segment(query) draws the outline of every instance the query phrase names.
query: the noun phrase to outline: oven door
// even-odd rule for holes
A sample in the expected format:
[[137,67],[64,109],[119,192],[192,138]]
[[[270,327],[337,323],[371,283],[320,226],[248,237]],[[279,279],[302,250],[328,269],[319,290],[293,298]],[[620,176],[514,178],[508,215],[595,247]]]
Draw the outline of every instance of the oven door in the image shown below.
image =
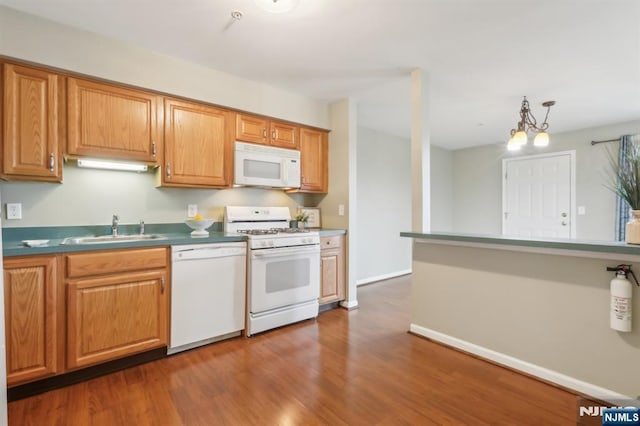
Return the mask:
[[319,296],[320,274],[320,252],[319,245],[309,246],[251,250],[249,274],[249,309],[251,313],[258,313],[299,303],[317,300]]

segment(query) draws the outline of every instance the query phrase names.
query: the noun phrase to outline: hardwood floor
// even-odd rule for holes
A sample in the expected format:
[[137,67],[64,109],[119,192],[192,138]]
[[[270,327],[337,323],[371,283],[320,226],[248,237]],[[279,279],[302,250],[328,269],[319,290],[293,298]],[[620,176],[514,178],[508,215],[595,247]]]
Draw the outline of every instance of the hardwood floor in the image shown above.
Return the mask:
[[315,425],[412,425],[451,424],[576,425],[577,397],[570,393],[408,333],[410,277],[402,277],[359,288],[360,309],[349,311],[337,309],[322,313],[316,321],[307,321],[248,338],[237,338],[193,350],[68,387],[9,403],[9,425]]

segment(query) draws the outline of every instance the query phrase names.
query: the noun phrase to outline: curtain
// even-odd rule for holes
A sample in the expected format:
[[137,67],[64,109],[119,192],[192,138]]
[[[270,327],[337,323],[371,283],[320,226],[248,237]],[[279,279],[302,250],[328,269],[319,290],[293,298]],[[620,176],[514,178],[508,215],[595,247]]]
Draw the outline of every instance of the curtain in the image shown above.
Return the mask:
[[[616,212],[615,231],[616,241],[625,241],[625,230],[626,224],[630,219],[630,207],[626,201],[619,196],[616,196]],[[618,164],[627,164],[627,159],[630,153],[636,147],[633,145],[640,143],[640,135],[625,135],[620,138],[618,157]]]

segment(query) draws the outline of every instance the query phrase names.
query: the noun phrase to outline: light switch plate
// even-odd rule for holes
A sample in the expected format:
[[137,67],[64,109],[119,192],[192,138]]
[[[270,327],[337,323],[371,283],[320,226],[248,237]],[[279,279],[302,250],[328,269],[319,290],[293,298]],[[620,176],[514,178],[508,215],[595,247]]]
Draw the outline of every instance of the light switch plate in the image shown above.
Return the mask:
[[586,215],[586,207],[584,206],[578,206],[578,215]]
[[22,207],[21,203],[7,203],[6,206],[6,218],[9,220],[22,219]]
[[198,212],[198,208],[197,204],[188,204],[187,209],[187,217],[192,218],[196,216]]
[[340,216],[344,216],[345,212],[345,206],[343,204],[339,204],[338,209],[338,215]]

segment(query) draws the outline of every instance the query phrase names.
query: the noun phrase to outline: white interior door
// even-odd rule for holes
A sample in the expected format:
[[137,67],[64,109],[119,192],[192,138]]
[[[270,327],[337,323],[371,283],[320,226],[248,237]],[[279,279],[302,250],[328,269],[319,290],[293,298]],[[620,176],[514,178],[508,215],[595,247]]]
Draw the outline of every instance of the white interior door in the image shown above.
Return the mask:
[[529,237],[571,238],[575,236],[574,206],[575,202],[575,187],[574,183],[575,151],[508,159],[503,160],[503,234],[508,236]]

